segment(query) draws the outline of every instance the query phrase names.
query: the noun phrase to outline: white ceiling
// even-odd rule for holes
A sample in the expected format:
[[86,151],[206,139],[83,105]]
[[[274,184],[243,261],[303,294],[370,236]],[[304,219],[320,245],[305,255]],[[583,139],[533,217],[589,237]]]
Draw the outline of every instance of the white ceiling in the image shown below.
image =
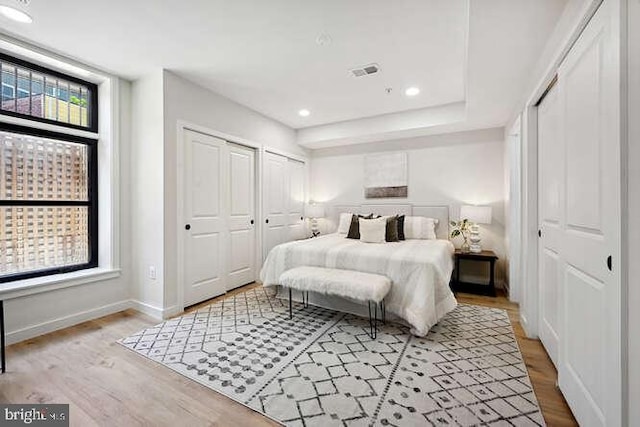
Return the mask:
[[[300,131],[301,143],[308,146],[348,143],[350,134],[341,131],[345,126],[362,133],[373,116],[379,116],[399,132],[406,130],[432,132],[434,119],[416,123],[415,117],[427,117],[431,111],[441,111],[446,104],[466,105],[466,118],[456,114],[449,125],[461,127],[487,127],[505,124],[535,62],[565,5],[567,0],[324,0],[319,1],[287,0],[192,0],[179,2],[167,0],[114,0],[106,1],[56,0],[31,0],[30,11],[35,23],[21,26],[1,18],[0,27],[7,32],[63,54],[133,80],[155,69],[166,68],[296,129],[311,128]],[[380,64],[381,73],[355,79],[347,72],[351,67],[373,63]],[[421,94],[413,98],[404,97],[404,89],[410,86],[420,86]],[[321,46],[315,42],[320,34],[328,34],[333,41]],[[296,112],[303,107],[309,109],[312,115],[303,119]],[[412,118],[410,130],[399,118],[404,114]]]

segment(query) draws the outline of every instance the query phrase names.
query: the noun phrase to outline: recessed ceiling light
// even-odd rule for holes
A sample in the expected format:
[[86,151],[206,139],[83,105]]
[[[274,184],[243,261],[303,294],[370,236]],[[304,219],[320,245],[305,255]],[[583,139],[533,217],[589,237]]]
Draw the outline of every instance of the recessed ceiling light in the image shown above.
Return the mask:
[[316,43],[320,46],[324,46],[329,45],[332,43],[332,38],[329,34],[325,33],[322,33],[318,35],[316,39]]
[[298,114],[303,117],[308,117],[310,115],[310,111],[307,109],[303,109],[299,110]]
[[5,5],[0,5],[0,14],[14,21],[21,23],[32,23],[33,21],[30,15],[23,11],[11,6]]
[[410,96],[410,97],[418,95],[420,93],[420,89],[416,87],[408,87],[405,92],[406,96]]

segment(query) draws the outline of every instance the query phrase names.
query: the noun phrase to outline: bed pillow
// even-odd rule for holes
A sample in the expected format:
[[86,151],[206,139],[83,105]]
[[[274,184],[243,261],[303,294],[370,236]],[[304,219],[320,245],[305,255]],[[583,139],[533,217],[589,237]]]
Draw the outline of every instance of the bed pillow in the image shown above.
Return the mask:
[[386,217],[386,221],[385,242],[395,242],[399,241],[398,230],[398,215]]
[[423,217],[414,217],[406,216],[404,222],[404,233],[406,239],[428,239],[430,240],[437,239],[435,232],[435,228],[438,223],[438,219]]
[[339,219],[339,223],[337,232],[341,234],[347,234],[351,225],[351,222],[353,214],[349,213],[341,213]]
[[401,215],[397,217],[397,230],[398,240],[402,241],[405,240],[404,228],[405,216],[406,215]]
[[359,221],[360,241],[367,243],[385,243],[385,236],[387,228],[387,218],[379,218],[371,219],[359,218],[358,223]]
[[353,214],[351,220],[350,227],[348,233],[346,237],[352,239],[356,239],[356,240],[360,239],[359,223],[359,219],[361,218],[366,219],[370,219],[374,216],[370,215],[365,216],[359,215],[357,215]]

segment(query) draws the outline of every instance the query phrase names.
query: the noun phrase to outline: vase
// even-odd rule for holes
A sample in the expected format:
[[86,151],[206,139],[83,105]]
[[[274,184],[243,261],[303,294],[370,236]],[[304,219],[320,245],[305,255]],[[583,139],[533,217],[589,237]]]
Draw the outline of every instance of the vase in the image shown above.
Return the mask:
[[469,253],[470,251],[470,245],[467,237],[465,237],[460,249],[462,253]]

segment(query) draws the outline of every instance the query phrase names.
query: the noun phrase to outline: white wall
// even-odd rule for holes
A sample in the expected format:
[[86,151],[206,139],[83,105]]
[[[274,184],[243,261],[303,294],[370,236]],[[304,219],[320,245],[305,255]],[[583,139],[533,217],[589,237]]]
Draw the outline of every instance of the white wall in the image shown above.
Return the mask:
[[245,140],[293,154],[305,156],[307,151],[295,143],[296,134],[294,130],[278,122],[180,77],[172,72],[164,71],[164,178],[164,203],[164,286],[165,310],[171,312],[176,310],[177,296],[177,281],[182,279],[177,277],[177,191],[176,187],[177,175],[176,153],[178,145],[177,136],[177,128],[179,120],[200,126]]
[[[144,309],[151,314],[159,315],[164,303],[163,293],[164,279],[163,258],[164,254],[163,247],[164,242],[162,232],[164,221],[163,214],[164,192],[163,184],[164,174],[163,167],[164,163],[163,94],[163,72],[159,70],[132,82],[132,113],[133,119],[131,149],[131,188],[133,197],[131,201],[133,270],[132,275],[132,297],[142,305],[137,308]],[[149,278],[148,271],[150,266],[155,266],[157,278],[153,280]]]
[[512,116],[505,128],[510,129],[523,111],[530,99],[538,90],[541,84],[545,84],[549,82],[551,77],[557,68],[564,52],[568,51],[572,37],[576,36],[575,31],[589,11],[593,9],[599,0],[568,0],[564,10],[558,21],[554,30],[548,38],[544,49],[531,73],[529,80],[525,89],[522,93],[520,100],[514,108]]
[[[113,202],[119,204],[119,218],[114,218],[114,223],[119,225],[119,236],[120,245],[112,251],[119,259],[112,260],[113,264],[121,269],[119,277],[107,280],[101,280],[69,287],[63,287],[72,280],[56,284],[62,288],[37,294],[17,298],[5,301],[5,315],[7,338],[8,343],[16,342],[104,315],[123,310],[129,307],[131,277],[129,277],[131,253],[129,234],[131,229],[130,214],[129,162],[130,128],[130,84],[124,80],[119,82],[119,107],[115,110],[118,114],[120,122],[119,132],[120,146],[120,155],[115,166],[119,173],[119,182],[114,182],[115,187],[111,193],[114,197]],[[100,234],[100,240],[104,242],[113,236]],[[108,211],[110,207],[100,206],[101,216]],[[102,148],[106,148],[108,141],[101,140]],[[109,192],[109,188],[103,188],[103,192]],[[110,276],[117,276],[116,272]]]
[[[310,199],[330,205],[375,203],[451,205],[451,219],[458,219],[460,204],[490,204],[493,208],[493,224],[480,226],[484,247],[496,251],[503,261],[505,253],[504,206],[505,199],[504,128],[414,138],[317,150],[312,151],[310,185]],[[364,158],[366,153],[405,150],[408,154],[408,199],[364,199]]]
[[521,255],[518,250],[521,246],[522,227],[521,218],[521,181],[521,169],[520,171],[522,142],[521,120],[519,118],[511,129],[505,129],[505,223],[506,235],[505,239],[506,245],[505,268],[509,283],[509,299],[515,302],[519,302],[522,289],[521,268]]
[[513,221],[512,214],[510,210],[511,202],[511,191],[512,181],[511,177],[512,149],[513,139],[510,135],[510,130],[505,128],[503,152],[504,160],[503,159],[504,166],[504,225],[505,233],[504,242],[505,248],[504,265],[504,285],[510,297],[511,293],[511,279],[510,275],[511,263],[510,255],[511,237],[511,229]]
[[628,324],[629,350],[628,354],[629,408],[629,426],[640,425],[640,363],[640,309],[640,262],[640,225],[637,221],[640,217],[640,119],[640,54],[640,0],[630,0],[628,4],[629,44],[629,66],[628,70],[629,86],[629,109],[628,116],[629,128],[628,151],[628,236],[628,250],[627,259],[629,267],[627,277],[629,287],[628,298]]

